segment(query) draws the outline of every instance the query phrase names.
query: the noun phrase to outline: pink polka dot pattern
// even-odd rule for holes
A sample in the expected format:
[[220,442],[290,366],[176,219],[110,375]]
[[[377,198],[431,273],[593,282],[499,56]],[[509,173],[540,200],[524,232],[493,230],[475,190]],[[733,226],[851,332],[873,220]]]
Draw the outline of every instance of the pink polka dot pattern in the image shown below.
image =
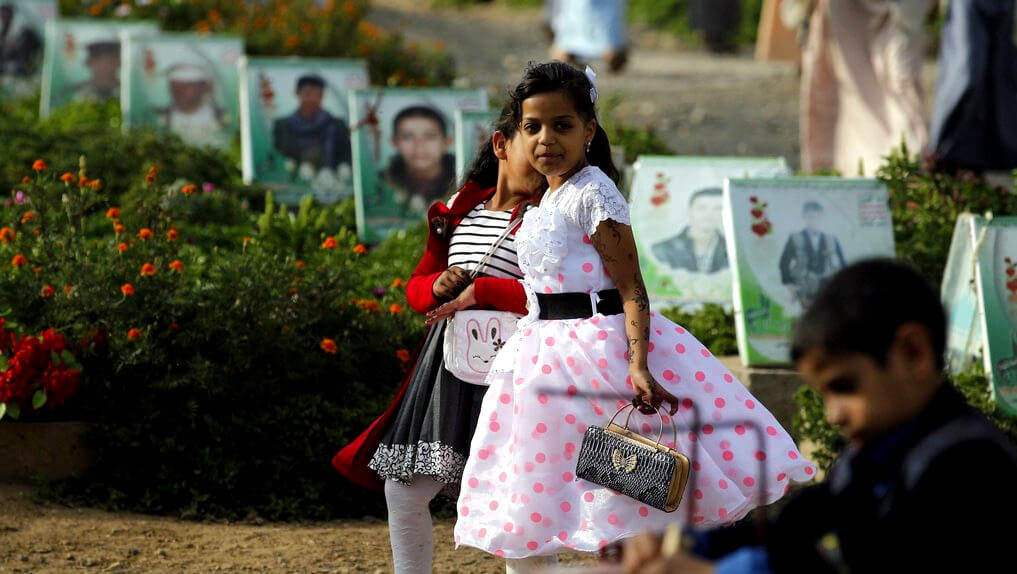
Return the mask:
[[[510,558],[552,554],[569,548],[589,553],[634,531],[662,531],[675,517],[575,477],[576,462],[587,427],[605,425],[618,406],[627,404],[634,393],[627,383],[629,373],[624,315],[598,315],[589,319],[529,322],[505,347],[493,363],[488,390],[464,473],[455,529],[459,542]],[[652,350],[648,349],[648,368],[654,379],[681,401],[674,422],[690,426],[693,406],[700,413],[702,427],[697,430],[681,429],[674,448],[684,453],[696,452],[696,483],[683,504],[692,504],[692,520],[698,527],[710,528],[741,519],[753,508],[761,483],[769,486],[762,502],[773,503],[791,484],[813,480],[816,467],[802,457],[790,437],[767,409],[689,332],[656,313],[650,320]],[[600,257],[580,232],[570,236],[568,253],[554,269],[525,281],[534,292],[592,292],[614,286],[598,269]],[[661,429],[661,419],[635,413],[628,427],[653,439]],[[766,463],[766,481],[760,479],[760,462]],[[671,441],[668,425],[662,442]]]

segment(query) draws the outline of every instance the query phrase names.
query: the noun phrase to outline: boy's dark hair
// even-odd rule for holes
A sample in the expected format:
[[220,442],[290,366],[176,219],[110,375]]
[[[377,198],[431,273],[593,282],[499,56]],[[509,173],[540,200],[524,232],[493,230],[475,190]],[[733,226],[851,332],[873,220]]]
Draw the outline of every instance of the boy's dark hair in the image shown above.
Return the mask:
[[414,118],[424,118],[433,120],[439,125],[442,135],[448,137],[448,130],[447,123],[443,115],[437,110],[428,106],[419,105],[405,108],[398,113],[393,120],[392,127],[392,131],[393,135],[397,133],[399,124],[405,119]]
[[824,210],[821,204],[815,201],[806,201],[803,206],[803,214],[811,212],[815,212],[822,213]]
[[[531,64],[526,70],[522,81],[509,94],[508,106],[512,114],[513,121],[517,124],[522,123],[522,104],[524,100],[539,94],[558,91],[563,91],[570,97],[579,115],[586,121],[597,121],[595,105],[591,100],[591,83],[583,72],[568,64],[556,61],[540,64]],[[610,145],[606,134],[599,121],[587,157],[590,164],[598,167],[616,184],[619,179],[619,172],[613,162]]]
[[314,74],[309,74],[301,76],[297,81],[296,88],[297,92],[305,86],[310,86],[320,88],[324,88],[325,84],[325,80],[320,75]]
[[695,192],[691,195],[687,204],[691,207],[695,201],[701,197],[718,196],[722,196],[722,189],[715,187],[707,188],[701,189]]
[[[469,170],[465,175],[463,183],[472,182],[485,190],[497,186],[498,176],[499,160],[494,153],[492,141],[488,139],[484,145],[479,149]],[[493,132],[501,132],[508,141],[512,139],[517,135],[519,124],[513,118],[510,107],[506,104],[502,109],[500,116],[491,127]]]
[[888,354],[899,327],[907,323],[918,323],[926,328],[931,339],[937,367],[942,369],[945,363],[946,329],[946,314],[936,290],[910,265],[886,257],[858,262],[839,271],[820,289],[812,303],[801,318],[795,332],[791,349],[791,358],[795,363],[812,350],[835,354],[861,353],[872,358],[881,366],[885,366]]

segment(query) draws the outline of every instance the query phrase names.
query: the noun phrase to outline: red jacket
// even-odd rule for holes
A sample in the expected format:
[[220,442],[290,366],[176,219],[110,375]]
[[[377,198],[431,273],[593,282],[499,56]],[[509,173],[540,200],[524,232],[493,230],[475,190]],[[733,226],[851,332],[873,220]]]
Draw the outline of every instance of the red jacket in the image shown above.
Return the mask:
[[[429,234],[424,255],[411,275],[406,287],[407,302],[417,312],[422,314],[442,304],[433,296],[433,284],[440,274],[447,269],[449,241],[453,230],[468,213],[494,193],[494,189],[485,189],[468,182],[460,191],[451,208],[440,202],[433,204],[428,211]],[[376,473],[367,466],[397,410],[412,378],[412,369],[404,379],[392,403],[360,436],[336,454],[331,462],[337,471],[355,484],[375,490],[382,490],[384,483]],[[495,309],[523,314],[527,313],[525,291],[517,280],[481,277],[473,282],[478,307]],[[415,365],[421,344],[418,345],[414,358]],[[523,206],[519,205],[513,213],[513,218]]]
[[[493,195],[495,189],[483,189],[472,183],[467,183],[460,191],[451,208],[440,202],[435,203],[428,209],[429,234],[424,255],[411,275],[406,288],[406,294],[409,305],[417,312],[423,314],[439,306],[443,302],[436,299],[433,294],[433,284],[448,267],[449,240],[454,229],[470,211]],[[522,314],[526,313],[526,296],[521,284],[514,280],[481,277],[473,281],[478,308],[490,308]],[[513,218],[524,205],[520,204],[513,212]]]

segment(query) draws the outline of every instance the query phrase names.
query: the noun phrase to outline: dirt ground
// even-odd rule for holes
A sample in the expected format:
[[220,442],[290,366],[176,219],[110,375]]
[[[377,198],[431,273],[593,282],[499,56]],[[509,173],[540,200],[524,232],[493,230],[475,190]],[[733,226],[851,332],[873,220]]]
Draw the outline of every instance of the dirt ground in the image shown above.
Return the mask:
[[[0,573],[28,573],[53,574],[73,572],[202,574],[212,572],[322,574],[383,573],[392,572],[387,525],[379,519],[298,524],[265,523],[261,524],[196,523],[169,518],[40,504],[31,500],[29,486],[0,484]],[[435,572],[443,574],[462,573],[504,573],[504,561],[473,549],[453,550],[451,520],[435,523]],[[590,562],[589,556],[563,555],[561,563]]]

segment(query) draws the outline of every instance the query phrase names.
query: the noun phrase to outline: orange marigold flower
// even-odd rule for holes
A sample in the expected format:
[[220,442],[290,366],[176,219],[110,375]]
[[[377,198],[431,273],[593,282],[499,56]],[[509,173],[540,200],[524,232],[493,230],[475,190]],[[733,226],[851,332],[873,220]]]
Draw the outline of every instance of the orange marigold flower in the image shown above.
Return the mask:
[[324,249],[334,249],[337,247],[337,243],[334,237],[329,237],[322,243],[321,248]]
[[121,210],[115,207],[112,207],[107,210],[106,214],[106,218],[111,219],[118,219],[121,215]]
[[404,309],[403,306],[397,303],[393,303],[395,304],[390,305],[389,310],[391,313],[396,314],[402,313]]
[[188,184],[181,187],[181,192],[185,195],[190,195],[194,193],[197,189],[196,185],[192,184]]
[[135,290],[132,284],[128,283],[122,285],[120,289],[122,293],[125,297],[128,296],[132,296],[135,294]]
[[89,13],[94,17],[99,17],[102,13],[104,8],[103,4],[94,4],[89,7]]
[[294,260],[294,265],[297,269],[301,269],[305,268],[306,265],[304,261],[300,260],[296,260],[295,262]]
[[357,301],[357,306],[367,311],[377,311],[381,308],[377,301],[373,300],[361,299]]
[[23,185],[24,184],[29,184],[31,180],[29,176],[24,176],[21,181]]
[[211,30],[209,23],[203,20],[196,23],[196,29],[198,33],[204,34],[208,34]]
[[119,251],[122,253],[128,250],[129,246],[125,243],[122,242],[117,245],[118,252]]
[[400,278],[397,278],[392,281],[391,286],[392,289],[400,288],[405,286],[405,282]]
[[143,337],[144,333],[140,330],[136,328],[129,329],[128,336],[127,336],[129,341],[134,341],[139,339]]
[[242,240],[242,243],[244,247],[251,243],[252,239],[250,236],[244,236]]
[[285,43],[285,47],[287,50],[291,50],[295,48],[299,45],[299,37],[295,35],[291,35],[286,38]]
[[64,288],[65,294],[69,296],[73,290],[73,286],[71,284],[67,284]]
[[37,172],[41,172],[47,168],[47,165],[44,160],[40,159],[36,159],[32,166],[32,169]]
[[69,172],[65,172],[60,178],[60,180],[66,183],[68,183],[72,182],[76,180],[76,176],[73,174]]
[[50,298],[54,295],[55,291],[54,287],[47,284],[42,287],[40,294],[40,298]]
[[367,252],[367,248],[363,245],[362,244],[358,244],[354,247],[353,251],[358,254],[363,254]]
[[146,173],[145,179],[144,177],[146,183],[150,184],[154,183],[156,178],[155,174],[151,173],[147,174]]
[[126,229],[123,225],[119,224],[115,224],[114,229],[116,234],[120,234],[125,233]]
[[148,228],[142,228],[138,233],[138,237],[143,240],[149,239],[153,237],[153,232]]
[[27,259],[24,255],[19,253],[15,255],[12,259],[12,265],[16,267],[21,267],[27,264]]
[[171,241],[175,241],[179,239],[179,233],[177,229],[176,228],[172,228],[167,231],[167,239]]
[[9,227],[0,228],[0,243],[6,244],[11,241],[15,239],[16,235],[13,229]]
[[144,263],[140,271],[140,275],[144,277],[145,276],[154,276],[157,272],[157,268],[151,263]]
[[33,232],[35,236],[40,236],[42,233],[42,229],[41,227],[38,227],[34,228]]
[[83,187],[82,188],[87,186],[89,182],[87,178],[84,176],[80,176],[79,181],[79,187]]
[[89,181],[87,185],[92,188],[92,189],[97,191],[103,189],[103,186],[101,180],[97,179],[95,180]]
[[42,271],[42,267],[38,267],[38,266],[33,268],[33,272],[37,275],[41,273]]
[[396,353],[398,358],[401,362],[405,363],[409,362],[410,358],[410,352],[406,349],[399,349]]
[[21,222],[22,224],[27,223],[32,220],[36,218],[36,214],[34,212],[28,211],[29,212],[25,212],[21,218]]
[[183,272],[183,263],[179,260],[175,260],[168,264],[169,268],[177,272]]
[[323,351],[329,354],[333,354],[333,355],[337,353],[337,346],[334,340],[326,338],[321,341],[320,346]]

